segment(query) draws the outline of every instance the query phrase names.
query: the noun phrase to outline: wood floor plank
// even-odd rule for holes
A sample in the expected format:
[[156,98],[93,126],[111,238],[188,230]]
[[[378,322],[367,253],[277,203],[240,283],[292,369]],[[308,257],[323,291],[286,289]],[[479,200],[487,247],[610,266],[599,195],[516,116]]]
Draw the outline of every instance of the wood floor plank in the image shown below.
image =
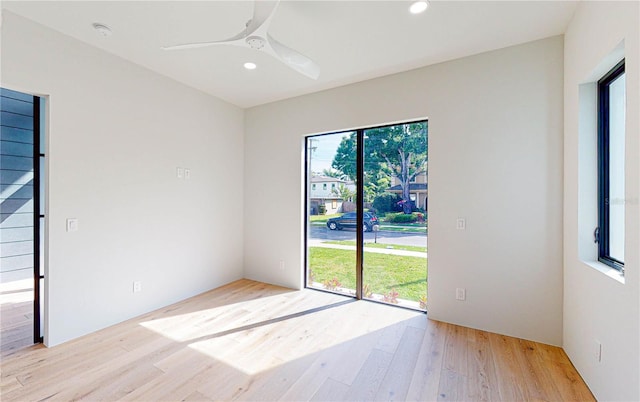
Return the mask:
[[468,368],[467,364],[468,358],[468,350],[467,346],[468,334],[468,328],[463,327],[451,324],[447,324],[447,339],[445,343],[445,350],[443,356],[443,366],[464,376],[468,375]]
[[591,392],[570,362],[563,363],[561,362],[555,362],[548,367],[548,369],[550,374],[553,378],[556,386],[563,400],[568,401],[595,401],[595,398]]
[[497,376],[492,352],[487,332],[470,329],[467,329],[468,357],[467,361],[468,367],[468,380],[467,395],[470,400],[479,401],[492,401],[501,399],[497,385],[499,380]]
[[378,390],[375,400],[382,401],[401,401],[405,400],[411,381],[411,377],[406,373],[413,373],[421,346],[421,342],[424,337],[424,331],[411,326],[407,326],[392,359],[386,374]]
[[444,329],[446,324],[435,321],[428,321],[426,329],[421,344],[420,351],[417,357],[416,366],[413,372],[410,386],[407,395],[407,400],[414,401],[433,401],[437,399],[441,372],[445,337],[446,333]]
[[54,361],[44,361],[42,366],[18,375],[17,379],[24,386],[3,396],[3,399],[12,400],[40,400],[54,397],[71,388],[75,389],[78,385],[83,383],[83,375],[98,363],[111,360],[125,351],[117,347],[94,350],[87,350],[83,359],[78,359],[78,357],[71,355],[65,358]]
[[502,400],[519,401],[526,400],[525,390],[520,387],[520,380],[522,373],[509,337],[503,335],[493,334],[489,334],[490,345],[493,352],[494,362],[496,369],[500,376],[500,380],[498,385],[500,396]]
[[512,343],[515,351],[518,364],[521,369],[522,377],[522,381],[526,390],[527,399],[532,400],[558,400],[562,397],[553,383],[548,381],[547,370],[541,366],[538,356],[535,352],[535,346],[523,340],[511,338]]
[[404,333],[408,323],[403,322],[398,325],[393,325],[385,327],[382,335],[378,343],[374,348],[385,351],[389,353],[395,353],[396,350]]
[[288,400],[307,400],[313,397],[326,382],[330,378],[341,384],[351,384],[364,365],[373,347],[381,335],[380,331],[361,334],[352,339],[343,338],[339,339],[332,338],[331,342],[325,344],[325,348],[317,353],[317,357],[301,376],[282,397]]
[[310,399],[312,401],[322,402],[331,401],[337,401],[344,400],[345,396],[348,391],[350,387],[347,385],[328,377],[317,391]]
[[243,390],[235,395],[233,399],[241,401],[254,401],[258,400],[265,401],[272,401],[281,400],[283,396],[291,385],[295,383],[308,365],[312,363],[315,358],[314,354],[280,365],[270,370],[254,375],[250,382],[246,384]]
[[3,379],[0,383],[0,396],[5,395],[10,392],[18,389],[22,387],[22,384],[14,377],[10,377],[12,378]]
[[337,401],[400,400],[421,401],[444,400],[595,400],[562,349],[431,320],[421,313],[311,290],[295,291],[248,280],[240,280],[189,299],[55,347],[31,346],[2,357],[0,383],[1,401],[50,400],[60,401],[77,400],[194,401],[229,400]]
[[199,392],[198,391],[194,391],[189,395],[185,398],[181,400],[184,402],[209,402],[214,400],[205,396]]
[[381,384],[385,377],[394,354],[378,349],[373,349],[365,363],[355,379],[351,385],[345,400],[360,401],[372,401],[378,393]]
[[89,381],[80,383],[68,390],[66,389],[57,395],[57,398],[61,400],[79,400],[98,401],[102,400],[107,401],[122,400],[143,385],[153,380],[162,376],[163,372],[152,365],[148,363],[136,363],[122,368],[121,370],[113,371],[106,377],[89,382]]
[[443,368],[440,374],[440,378],[437,401],[463,401],[467,400],[465,396],[465,388],[467,377],[454,370],[447,368]]

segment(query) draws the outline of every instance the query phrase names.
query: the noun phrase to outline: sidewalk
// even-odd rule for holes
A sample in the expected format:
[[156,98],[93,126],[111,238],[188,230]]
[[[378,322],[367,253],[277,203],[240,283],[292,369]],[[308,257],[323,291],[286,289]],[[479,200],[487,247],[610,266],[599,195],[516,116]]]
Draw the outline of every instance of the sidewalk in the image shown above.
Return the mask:
[[[373,248],[364,246],[364,252],[368,252],[384,254],[395,255],[409,256],[414,257],[427,258],[427,253],[425,252],[412,251],[392,249]],[[311,239],[307,242],[309,247],[320,247],[355,251],[357,247],[353,246],[323,243],[321,240]]]

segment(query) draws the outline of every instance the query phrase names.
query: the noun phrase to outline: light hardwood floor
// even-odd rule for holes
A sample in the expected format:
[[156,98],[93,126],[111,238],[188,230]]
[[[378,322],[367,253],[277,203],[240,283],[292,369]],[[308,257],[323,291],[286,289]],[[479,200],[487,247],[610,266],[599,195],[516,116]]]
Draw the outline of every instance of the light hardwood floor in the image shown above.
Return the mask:
[[29,347],[2,360],[1,401],[52,400],[136,400],[140,401],[181,400],[288,400],[292,401],[387,400],[549,400],[594,400],[592,395],[561,349],[545,345],[429,320],[425,314],[311,290],[294,291],[247,280],[241,280],[190,299],[53,348]]

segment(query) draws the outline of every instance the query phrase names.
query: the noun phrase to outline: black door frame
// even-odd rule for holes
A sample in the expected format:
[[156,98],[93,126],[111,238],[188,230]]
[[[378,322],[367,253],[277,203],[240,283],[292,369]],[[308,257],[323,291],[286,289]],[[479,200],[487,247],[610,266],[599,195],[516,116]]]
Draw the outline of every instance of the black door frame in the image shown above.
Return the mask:
[[41,213],[41,205],[40,200],[41,194],[40,190],[41,182],[40,159],[45,157],[44,152],[41,152],[41,120],[41,108],[40,97],[34,95],[33,100],[33,137],[33,156],[34,172],[33,187],[34,209],[33,215],[34,223],[34,240],[33,244],[34,252],[33,274],[34,292],[33,317],[33,337],[34,343],[42,343],[43,339],[40,322],[41,321],[40,300],[41,296],[40,287],[40,283],[44,276],[40,271],[41,244],[40,243],[41,227],[40,220],[46,216]]
[[[305,141],[304,144],[305,149],[304,158],[305,193],[304,206],[305,210],[304,231],[304,264],[303,268],[304,272],[303,279],[305,288],[332,293],[336,293],[327,290],[309,287],[308,282],[308,265],[309,211],[310,180],[309,161],[310,154],[309,139],[326,135],[356,132],[356,205],[357,217],[356,228],[362,228],[364,224],[364,168],[365,149],[364,145],[365,131],[375,129],[399,125],[423,122],[428,121],[426,117],[402,122],[366,127],[353,130],[347,130],[315,134],[304,136]],[[363,294],[364,245],[364,232],[361,230],[356,230],[356,286],[354,299],[362,300],[389,305],[386,303],[371,299],[364,299]],[[415,311],[421,311],[403,306],[394,306]],[[338,293],[346,297],[353,297],[351,296]]]

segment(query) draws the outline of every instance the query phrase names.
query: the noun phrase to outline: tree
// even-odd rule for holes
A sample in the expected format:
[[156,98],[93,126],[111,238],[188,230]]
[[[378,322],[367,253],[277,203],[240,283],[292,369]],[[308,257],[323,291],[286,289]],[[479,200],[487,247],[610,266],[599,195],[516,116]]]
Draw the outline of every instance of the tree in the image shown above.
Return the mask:
[[344,201],[352,201],[355,199],[356,193],[350,189],[345,185],[345,184],[341,183],[336,187],[332,188],[331,192],[338,197],[339,197]]
[[350,180],[355,182],[357,174],[356,161],[356,140],[357,142],[356,132],[352,132],[349,136],[344,136],[336,151],[336,153],[332,162],[332,168],[346,175]]
[[[347,136],[343,137],[334,157],[332,164],[332,170],[340,172],[343,176],[343,180],[356,181],[357,174],[356,159],[356,150],[357,134],[354,132]],[[378,163],[374,163],[371,168],[366,168],[364,173],[365,177],[363,189],[365,202],[372,202],[379,195],[383,193],[390,186],[391,180],[390,172],[385,171],[384,167],[379,165]]]
[[333,169],[323,169],[322,175],[328,177],[335,178],[343,180],[348,180],[348,178],[343,172]]
[[[410,190],[410,182],[427,169],[427,122],[418,122],[371,129],[365,131],[365,147],[364,151],[365,161],[364,171],[365,181],[365,194],[369,188],[376,195],[382,193],[388,186],[383,189],[380,184],[390,177],[396,177],[400,183],[402,191],[403,209],[404,213],[411,213]],[[353,132],[350,136],[344,137],[337,150],[332,164],[333,168],[342,172],[353,179],[356,175],[356,146],[357,134]]]

